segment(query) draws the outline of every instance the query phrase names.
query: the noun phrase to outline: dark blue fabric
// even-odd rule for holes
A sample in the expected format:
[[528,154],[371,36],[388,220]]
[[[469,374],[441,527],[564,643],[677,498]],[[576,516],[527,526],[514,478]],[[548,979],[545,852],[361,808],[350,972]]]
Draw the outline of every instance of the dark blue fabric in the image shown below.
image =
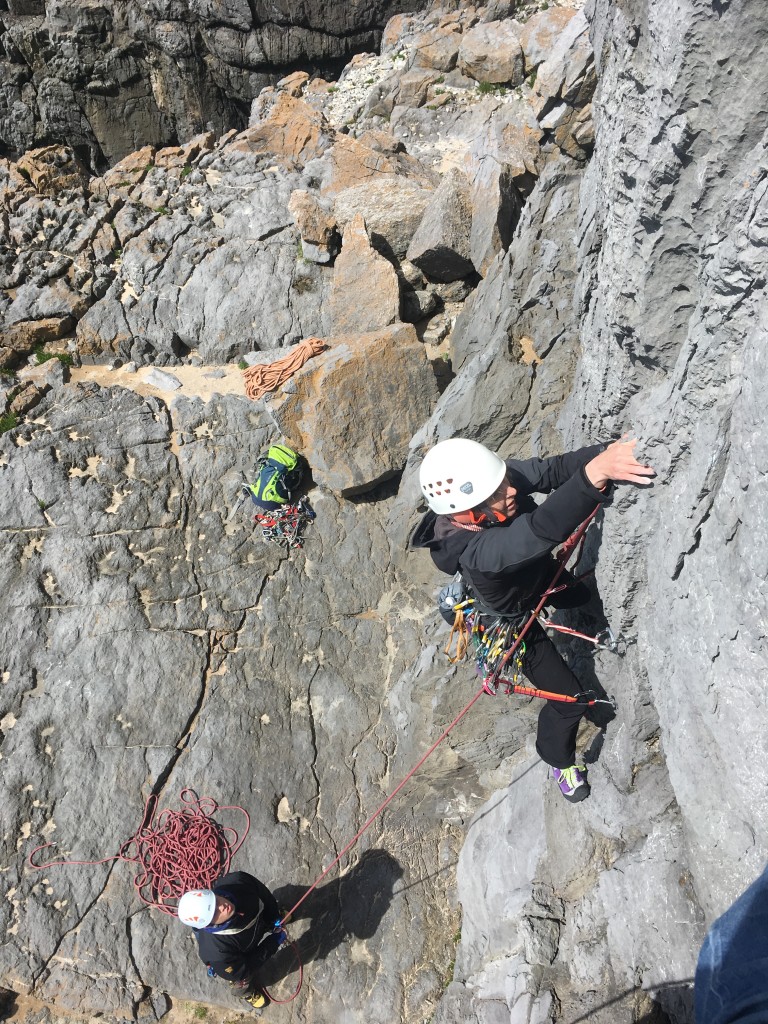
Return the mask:
[[213,892],[230,900],[236,908],[236,917],[225,922],[225,928],[241,927],[243,922],[254,920],[254,924],[237,934],[221,934],[215,925],[213,930],[194,929],[193,933],[198,943],[200,958],[213,969],[215,973],[229,981],[239,982],[250,977],[253,971],[275,952],[278,945],[274,936],[268,934],[279,913],[278,904],[271,892],[260,880],[245,872],[239,871],[224,875],[213,887]]
[[701,949],[695,977],[695,1024],[766,1024],[768,1020],[768,866],[762,874],[710,928]]

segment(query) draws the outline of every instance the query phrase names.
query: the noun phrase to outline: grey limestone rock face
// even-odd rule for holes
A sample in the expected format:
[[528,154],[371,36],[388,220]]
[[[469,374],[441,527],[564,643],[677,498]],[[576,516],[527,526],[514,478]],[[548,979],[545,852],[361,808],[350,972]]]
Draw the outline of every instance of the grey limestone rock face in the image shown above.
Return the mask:
[[410,242],[432,197],[432,192],[402,177],[400,178],[378,179],[345,189],[336,196],[334,203],[335,215],[343,228],[357,212],[363,215],[373,245],[386,254],[392,254],[400,260],[404,258]]
[[[389,261],[373,249],[363,216],[358,213],[345,228],[341,253],[335,262],[333,282],[329,298],[329,319],[330,331],[335,334],[363,334],[387,327],[400,320],[400,289],[395,269]],[[361,290],[357,286],[361,280],[365,280],[365,288]]]
[[524,52],[526,72],[529,73],[537,67],[550,56],[554,42],[562,30],[577,13],[574,9],[559,7],[551,7],[545,10],[534,13],[526,22],[519,34],[520,42]]
[[408,248],[407,259],[421,269],[427,277],[439,281],[450,281],[465,277],[475,269],[470,258],[470,237],[472,214],[469,183],[465,175],[458,171],[452,171],[443,179],[430,203]]
[[43,143],[67,143],[87,151],[94,165],[112,164],[145,143],[160,146],[188,139],[209,126],[220,133],[244,125],[248,105],[263,86],[282,77],[282,70],[300,63],[331,64],[377,46],[387,19],[404,8],[401,0],[381,0],[364,4],[309,3],[251,4],[244,2],[222,4],[184,0],[172,3],[36,3],[5,4],[0,16],[0,30],[4,39],[0,96],[0,132],[9,153],[16,155]]
[[[547,158],[538,143],[545,137],[532,112],[530,88],[505,97],[464,96],[437,81],[437,71],[421,68],[427,93],[406,97],[406,79],[433,28],[427,15],[399,21],[404,50],[388,58],[366,55],[349,66],[341,80],[346,93],[360,96],[356,108],[338,104],[328,85],[301,72],[258,94],[245,132],[205,132],[180,145],[157,149],[150,132],[143,145],[99,177],[91,178],[72,147],[44,146],[0,167],[0,205],[13,244],[0,250],[0,316],[3,322],[0,360],[11,367],[39,344],[76,335],[78,356],[85,361],[114,360],[171,365],[184,360],[225,361],[347,326],[329,313],[341,295],[354,314],[348,283],[365,270],[353,265],[351,278],[333,265],[339,246],[336,223],[343,231],[357,213],[364,214],[374,247],[396,268],[417,239],[413,257],[430,263],[435,282],[467,277],[467,292],[509,243],[523,203]],[[350,109],[362,113],[370,60],[379,61],[402,100],[388,130],[374,117],[343,121]],[[107,8],[60,6],[50,11],[57,31],[99,33],[111,16]],[[588,109],[566,104],[563,121],[547,122],[549,135],[585,139],[589,133]],[[457,38],[477,20],[471,11],[457,11],[441,17],[438,35]],[[439,129],[429,144],[409,139],[410,153],[397,133],[407,136],[421,117],[425,136]],[[404,296],[389,297],[385,323],[396,317]],[[232,31],[248,13],[240,7],[223,20]],[[444,192],[459,181],[461,202]],[[168,19],[181,18],[182,6],[169,6]],[[358,325],[360,329],[379,326],[379,315]],[[557,39],[561,64],[569,46]],[[443,198],[435,208],[442,170]],[[419,316],[411,304],[404,316]]]
[[[36,195],[27,185],[12,187],[14,170],[9,168],[8,206],[10,231],[19,245],[3,254],[7,288],[20,283],[3,315],[11,330],[3,341],[12,352],[31,348],[35,343],[65,334],[77,324],[79,353],[87,359],[115,355],[124,360],[173,362],[194,347],[205,361],[224,361],[256,347],[270,348],[322,330],[322,298],[327,285],[321,274],[299,259],[299,239],[287,203],[298,178],[275,169],[265,173],[263,160],[243,153],[236,143],[217,152],[207,136],[186,147],[137,154],[78,192],[66,188]],[[226,181],[214,194],[210,186]],[[192,167],[202,164],[199,179]]]
[[[364,493],[398,474],[406,460],[410,439],[437,400],[437,387],[433,371],[412,325],[399,324],[364,333],[342,334],[328,339],[328,350],[305,365],[291,380],[291,391],[275,397],[269,406],[279,428],[308,456],[318,482],[345,496]],[[354,395],[354,415],[342,415],[334,396],[346,392]]]
[[[763,582],[743,539],[760,544],[765,528],[761,499],[763,443],[756,435],[756,390],[763,375],[754,358],[764,336],[763,127],[754,110],[764,105],[754,54],[755,36],[766,38],[765,12],[750,5],[716,13],[706,4],[682,3],[648,17],[638,4],[618,9],[595,3],[588,10],[598,67],[596,154],[583,176],[548,167],[531,196],[507,255],[492,267],[460,318],[454,338],[459,373],[412,447],[416,467],[421,446],[472,422],[481,441],[499,438],[454,400],[485,365],[484,383],[511,381],[502,359],[532,363],[536,373],[530,404],[516,420],[511,407],[499,427],[516,425],[505,450],[547,452],[631,429],[660,476],[651,493],[622,490],[593,543],[598,593],[612,623],[634,641],[620,662],[599,654],[593,669],[618,697],[618,711],[590,773],[594,796],[575,814],[555,797],[545,811],[546,851],[531,872],[532,886],[544,881],[565,897],[560,927],[501,941],[478,977],[471,968],[498,926],[499,895],[461,900],[472,931],[462,938],[453,982],[442,1001],[439,1020],[494,1019],[498,999],[506,1001],[505,1020],[524,1004],[526,1019],[552,1019],[552,993],[559,999],[556,1019],[642,1019],[650,993],[672,1021],[692,1021],[690,981],[705,925],[758,873],[766,858],[762,801],[755,802],[753,763],[764,756],[764,725],[754,689],[765,669],[754,613],[764,605]],[[530,807],[519,816],[506,861],[534,846],[539,836]],[[744,54],[744,77],[735,82],[728,70],[734,54]],[[401,495],[414,501],[413,481],[407,469]],[[487,844],[503,842],[504,828],[497,825]],[[573,649],[574,663],[586,672],[587,662]],[[518,955],[529,967],[523,982]],[[629,123],[643,128],[626,136]],[[718,96],[714,110],[704,96]]]
[[522,47],[520,41],[520,25],[510,19],[506,21],[487,22],[469,29],[462,39],[458,57],[459,67],[463,73],[479,82],[491,84],[500,83],[508,83],[513,86],[521,84],[524,78],[525,65]]
[[[276,427],[264,406],[239,397],[163,402],[92,384],[63,386],[30,423],[1,436],[3,609],[2,786],[7,825],[2,837],[8,899],[3,901],[3,976],[14,989],[81,1014],[100,1013],[113,1020],[153,1017],[167,1009],[164,993],[238,1009],[238,1000],[207,977],[188,932],[173,920],[142,908],[131,885],[136,866],[122,862],[30,872],[23,859],[38,841],[56,840],[56,853],[94,860],[115,852],[140,824],[144,799],[154,790],[163,806],[177,808],[182,787],[248,807],[253,827],[237,866],[254,870],[291,906],[406,769],[427,740],[434,701],[449,719],[462,699],[448,681],[425,688],[419,677],[433,678],[434,645],[423,652],[422,602],[393,568],[376,507],[344,502],[325,489],[310,492],[317,516],[303,550],[291,556],[261,541],[246,518],[227,522],[231,500]],[[291,933],[299,941],[307,973],[300,1006],[315,1019],[333,1020],[345,1005],[377,1022],[423,1014],[437,1003],[457,916],[447,881],[459,834],[455,802],[473,786],[446,777],[457,756],[448,752],[403,804],[385,816],[354,851],[341,876],[331,876],[299,912]],[[412,615],[391,634],[388,610],[395,604]],[[222,823],[240,824],[220,811]],[[283,959],[277,976],[292,969]]]
[[[306,961],[305,986],[293,1010],[301,1020],[540,1022],[692,1021],[690,981],[704,928],[764,866],[767,811],[756,766],[765,762],[765,510],[766,180],[763,61],[768,15],[759,0],[714,6],[701,0],[655,5],[595,1],[557,27],[554,51],[544,58],[538,24],[526,51],[540,66],[535,95],[462,107],[455,95],[434,110],[393,108],[392,131],[413,133],[409,155],[387,136],[338,135],[293,94],[263,94],[248,132],[189,151],[143,153],[94,184],[46,193],[3,162],[3,313],[18,340],[78,316],[82,354],[107,352],[171,364],[194,342],[206,360],[266,348],[252,358],[271,361],[302,334],[322,327],[329,267],[300,266],[288,198],[296,189],[358,199],[365,169],[435,187],[425,167],[446,135],[418,139],[433,123],[455,133],[472,182],[486,142],[524,203],[495,253],[473,248],[471,192],[461,257],[485,275],[459,315],[450,344],[455,375],[440,396],[414,329],[395,323],[352,357],[307,364],[277,398],[252,403],[239,396],[146,398],[123,389],[55,380],[24,423],[0,435],[0,744],[7,899],[0,904],[0,985],[85,1017],[130,1020],[162,1017],[170,1000],[201,1000],[234,1012],[237,1000],[207,979],[188,935],[135,900],[130,864],[29,871],[23,859],[34,844],[54,838],[71,857],[101,858],[131,836],[150,791],[172,806],[182,786],[247,806],[255,826],[239,859],[293,903],[477,691],[471,665],[450,666],[441,652],[448,634],[433,605],[440,578],[425,552],[406,552],[419,498],[417,475],[422,453],[438,439],[464,434],[511,456],[544,455],[633,431],[659,475],[648,492],[622,486],[589,535],[582,568],[595,571],[584,628],[605,616],[626,639],[623,657],[564,643],[562,650],[583,680],[598,679],[616,699],[616,718],[586,723],[578,743],[590,765],[591,800],[569,806],[533,754],[534,702],[484,696],[304,909],[295,927]],[[246,513],[228,518],[240,482],[268,442],[295,429],[316,473],[308,495],[318,515],[302,549],[289,555],[255,537]],[[405,51],[383,97],[394,93],[427,20],[399,18],[386,35],[388,52]],[[212,29],[220,52],[238,52],[251,10],[232,2]],[[479,15],[461,8],[446,14],[431,46],[464,32]],[[592,99],[596,145],[568,151]],[[88,312],[67,312],[65,289],[89,295]],[[73,8],[48,9],[58,31],[72,31]],[[255,324],[249,292],[279,328]],[[422,275],[406,265],[407,286],[424,292]],[[533,148],[530,102],[541,103]],[[167,49],[183,43],[169,28]]]

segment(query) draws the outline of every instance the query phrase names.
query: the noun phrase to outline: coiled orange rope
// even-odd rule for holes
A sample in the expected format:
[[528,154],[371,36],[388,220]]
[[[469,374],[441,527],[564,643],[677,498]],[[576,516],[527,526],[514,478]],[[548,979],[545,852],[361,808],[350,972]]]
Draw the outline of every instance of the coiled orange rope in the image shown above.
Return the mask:
[[[36,871],[64,865],[95,865],[121,860],[139,864],[141,869],[134,879],[134,888],[144,904],[176,917],[176,903],[182,894],[193,888],[210,888],[219,877],[228,872],[232,858],[243,843],[250,828],[250,818],[246,810],[238,805],[220,806],[210,797],[198,798],[193,790],[186,788],[181,791],[182,811],[164,809],[153,823],[158,798],[153,795],[147,800],[141,825],[134,835],[124,842],[117,854],[98,860],[53,860],[39,865],[33,861],[39,851],[56,844],[48,843],[36,847],[28,857],[28,865]],[[232,826],[223,826],[213,819],[213,813],[222,810],[238,810],[246,817],[246,828],[241,836]]]
[[322,352],[328,347],[322,339],[315,337],[310,337],[303,340],[285,356],[268,364],[259,364],[246,368],[243,373],[246,395],[252,399],[257,399],[269,392],[274,391],[294,374],[310,358]]

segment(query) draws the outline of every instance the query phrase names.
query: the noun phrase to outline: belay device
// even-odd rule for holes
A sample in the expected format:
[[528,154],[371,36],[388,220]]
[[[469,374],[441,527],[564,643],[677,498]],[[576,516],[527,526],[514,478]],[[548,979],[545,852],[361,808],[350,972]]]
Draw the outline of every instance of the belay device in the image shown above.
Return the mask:
[[249,497],[259,509],[253,516],[254,525],[261,528],[263,539],[289,547],[302,547],[302,535],[305,527],[315,519],[315,513],[309,504],[306,496],[295,497],[307,468],[306,459],[285,444],[274,444],[258,459],[256,480],[251,484],[245,483],[241,486],[240,495],[228,519],[232,519],[244,500]]

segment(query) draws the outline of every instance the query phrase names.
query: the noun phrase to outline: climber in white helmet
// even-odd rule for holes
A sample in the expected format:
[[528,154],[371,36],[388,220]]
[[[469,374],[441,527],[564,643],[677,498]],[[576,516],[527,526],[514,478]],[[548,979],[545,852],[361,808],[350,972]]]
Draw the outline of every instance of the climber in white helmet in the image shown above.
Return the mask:
[[[614,481],[646,486],[654,475],[653,469],[637,461],[633,452],[637,441],[624,439],[605,445],[596,445],[551,458],[506,461],[474,440],[457,438],[438,443],[426,454],[419,473],[420,486],[429,508],[412,537],[412,546],[428,548],[437,567],[450,575],[460,572],[480,611],[515,623],[536,605],[554,575],[552,553],[599,504],[608,501]],[[577,802],[590,795],[585,766],[576,756],[576,733],[587,704],[547,701],[540,712],[536,747],[568,801]],[[521,668],[535,688],[575,697],[584,690],[537,621],[526,635]],[[548,602],[557,607],[572,607],[589,599],[589,589],[582,582],[567,588]],[[532,493],[547,494],[546,499],[537,504]]]
[[255,973],[280,947],[287,938],[279,920],[280,914],[278,904],[271,892],[261,881],[246,872],[238,871],[225,875],[215,883],[213,889],[194,889],[183,894],[179,901],[178,916],[182,923],[193,928],[200,956],[211,974],[221,977],[237,988],[252,1009],[259,1011],[268,1003],[268,998],[254,980]]

